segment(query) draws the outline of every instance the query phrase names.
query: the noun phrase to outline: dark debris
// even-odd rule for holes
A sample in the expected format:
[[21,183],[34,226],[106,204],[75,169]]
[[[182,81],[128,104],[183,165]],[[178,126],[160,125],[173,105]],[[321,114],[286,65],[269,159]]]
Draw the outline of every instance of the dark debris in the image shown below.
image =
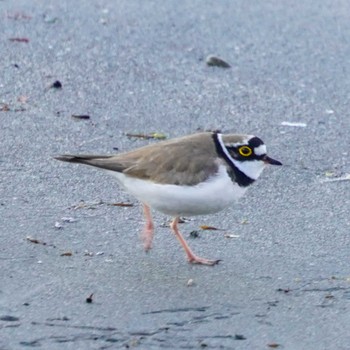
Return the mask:
[[218,57],[211,55],[209,55],[206,59],[206,64],[209,66],[213,66],[223,68],[229,68],[231,67],[229,63],[228,63],[222,59]]

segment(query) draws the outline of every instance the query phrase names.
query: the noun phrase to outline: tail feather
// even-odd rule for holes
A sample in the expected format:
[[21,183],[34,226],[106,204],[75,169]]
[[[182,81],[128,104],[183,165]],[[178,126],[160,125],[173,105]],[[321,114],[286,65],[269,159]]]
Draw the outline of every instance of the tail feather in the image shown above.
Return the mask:
[[65,154],[63,155],[56,156],[53,158],[61,161],[77,163],[82,163],[87,162],[92,160],[101,159],[107,159],[113,157],[109,155],[75,155]]
[[104,169],[113,171],[122,172],[125,168],[118,162],[112,159],[113,155],[74,155],[66,154],[64,155],[55,156],[54,159],[66,162],[84,164]]

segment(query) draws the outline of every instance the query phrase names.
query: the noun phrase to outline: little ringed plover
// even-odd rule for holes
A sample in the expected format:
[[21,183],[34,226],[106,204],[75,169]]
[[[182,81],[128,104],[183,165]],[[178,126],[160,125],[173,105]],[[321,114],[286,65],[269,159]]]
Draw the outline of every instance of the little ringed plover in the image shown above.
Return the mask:
[[282,163],[267,156],[266,147],[261,139],[253,135],[226,134],[205,132],[168,140],[153,144],[131,151],[114,155],[61,155],[54,158],[62,161],[85,164],[104,169],[116,177],[118,182],[124,190],[142,202],[146,221],[142,236],[145,250],[151,249],[152,245],[154,226],[151,214],[151,207],[174,218],[171,224],[171,228],[184,249],[190,263],[209,265],[217,264],[220,260],[211,260],[195,256],[177,227],[180,216],[188,216],[210,214],[223,210],[244,195],[247,189],[260,175],[267,164],[276,165],[282,165]]

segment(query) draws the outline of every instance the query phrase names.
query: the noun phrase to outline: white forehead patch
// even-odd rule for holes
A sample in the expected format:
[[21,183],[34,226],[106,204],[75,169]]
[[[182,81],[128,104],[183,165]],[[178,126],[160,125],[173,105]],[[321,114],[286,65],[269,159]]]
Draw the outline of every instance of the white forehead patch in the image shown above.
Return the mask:
[[254,153],[258,156],[265,155],[267,153],[266,146],[263,144],[255,148],[254,149]]

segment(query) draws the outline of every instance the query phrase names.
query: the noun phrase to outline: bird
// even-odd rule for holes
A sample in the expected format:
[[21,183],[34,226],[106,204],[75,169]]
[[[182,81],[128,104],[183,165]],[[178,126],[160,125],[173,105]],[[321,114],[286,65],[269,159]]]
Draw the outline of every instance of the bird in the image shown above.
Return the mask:
[[258,178],[267,165],[282,165],[281,162],[268,156],[264,142],[258,136],[241,134],[224,134],[216,131],[198,133],[162,141],[126,152],[108,155],[83,155],[63,154],[53,158],[66,162],[84,164],[103,169],[114,176],[119,184],[124,190],[142,203],[145,220],[145,224],[141,235],[145,251],[149,251],[152,247],[154,232],[154,226],[151,209],[155,210],[172,217],[170,227],[184,249],[189,263],[212,266],[218,264],[220,259],[212,260],[197,256],[191,249],[178,228],[180,217],[185,217],[217,213],[235,203]]

